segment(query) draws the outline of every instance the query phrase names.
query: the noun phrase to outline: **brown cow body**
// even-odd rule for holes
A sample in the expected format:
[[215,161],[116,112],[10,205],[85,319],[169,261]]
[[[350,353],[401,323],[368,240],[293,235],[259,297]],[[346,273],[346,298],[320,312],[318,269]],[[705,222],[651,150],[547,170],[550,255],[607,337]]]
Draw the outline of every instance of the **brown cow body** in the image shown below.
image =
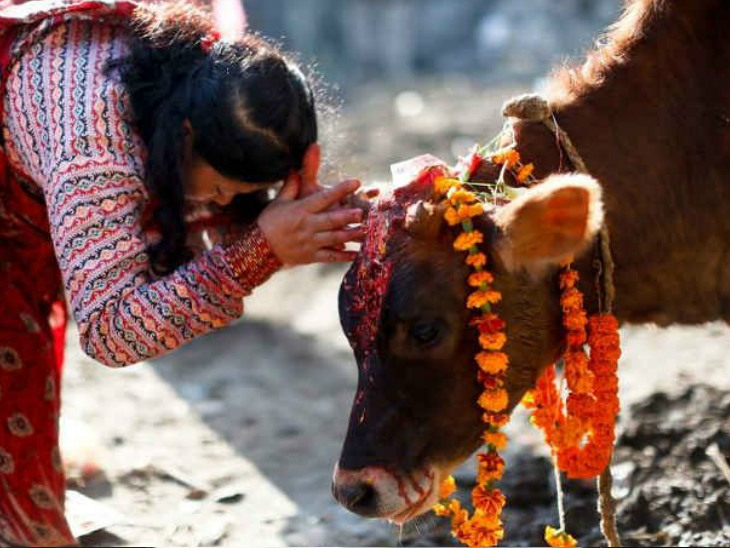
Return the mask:
[[[492,263],[496,287],[504,296],[498,311],[507,323],[510,407],[514,407],[545,366],[558,358],[563,344],[556,276],[559,253],[571,248],[576,254],[589,313],[596,310],[593,257],[584,244],[596,235],[590,220],[603,212],[612,238],[611,250],[615,261],[616,314],[623,322],[697,323],[721,318],[730,322],[730,24],[730,3],[726,0],[634,0],[608,36],[608,42],[577,69],[560,71],[553,79],[550,100],[558,123],[570,136],[603,191],[574,178],[529,191],[522,201],[489,211],[476,225],[488,236],[484,249]],[[478,448],[482,427],[476,401],[479,392],[473,359],[478,347],[465,310],[467,269],[450,245],[454,237],[435,211],[430,222],[409,223],[409,214],[416,203],[429,201],[429,190],[415,188],[379,207],[373,214],[392,216],[387,242],[367,242],[365,254],[347,275],[341,294],[341,317],[358,359],[360,378],[347,436],[333,486],[336,498],[354,512],[401,522],[428,509],[434,501],[439,480]],[[361,321],[351,304],[364,297],[356,279],[370,245],[387,248],[388,277],[375,336],[368,342],[352,338]],[[518,122],[515,126],[516,145],[524,161],[535,163],[538,179],[571,169],[552,133],[539,122]],[[476,178],[494,181],[497,167],[484,165]],[[535,253],[543,258],[536,269]]]
[[[725,1],[702,0],[666,2],[637,0],[613,33],[613,43],[591,55],[582,69],[561,71],[556,77],[550,98],[561,126],[569,133],[592,174],[602,185],[606,217],[612,237],[612,252],[616,262],[617,316],[627,322],[696,323],[722,318],[730,322],[730,5]],[[520,152],[544,174],[557,170],[559,164],[554,139],[543,127],[524,123],[518,138]]]

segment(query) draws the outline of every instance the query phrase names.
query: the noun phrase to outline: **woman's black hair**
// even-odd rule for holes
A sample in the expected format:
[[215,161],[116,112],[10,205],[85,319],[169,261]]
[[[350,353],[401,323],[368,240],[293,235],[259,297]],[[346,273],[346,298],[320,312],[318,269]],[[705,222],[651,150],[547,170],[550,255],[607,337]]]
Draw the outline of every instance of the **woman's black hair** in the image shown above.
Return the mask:
[[[193,150],[224,176],[251,183],[273,183],[283,180],[291,171],[300,169],[306,149],[317,140],[317,121],[314,95],[309,82],[297,66],[274,46],[254,35],[248,35],[235,42],[216,41],[210,13],[185,1],[139,6],[133,17],[129,55],[109,63],[109,70],[118,70],[130,98],[134,123],[147,147],[146,184],[157,205],[155,217],[163,238],[149,250],[154,270],[160,274],[169,273],[190,258],[184,221],[184,202],[185,120],[193,127]],[[255,218],[265,204],[265,193],[237,197],[232,206],[241,215]]]

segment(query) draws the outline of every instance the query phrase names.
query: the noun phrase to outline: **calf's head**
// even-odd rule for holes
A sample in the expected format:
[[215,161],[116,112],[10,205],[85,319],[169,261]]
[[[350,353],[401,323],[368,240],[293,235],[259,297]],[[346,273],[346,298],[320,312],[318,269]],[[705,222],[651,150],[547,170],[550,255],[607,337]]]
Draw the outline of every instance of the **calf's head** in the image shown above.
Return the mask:
[[[382,199],[370,212],[368,236],[359,257],[348,272],[341,286],[339,303],[342,326],[354,350],[359,370],[359,379],[342,454],[334,472],[333,493],[341,504],[362,516],[387,518],[399,524],[429,509],[436,500],[440,481],[479,447],[483,425],[476,401],[480,393],[474,357],[478,349],[477,333],[469,324],[470,315],[466,308],[468,267],[464,263],[464,254],[452,249],[456,232],[443,221],[443,208],[432,201],[432,181],[424,177]],[[584,250],[602,223],[600,188],[591,178],[581,175],[555,175],[507,205],[490,207],[474,224],[486,236],[482,248],[503,298],[497,310],[505,321],[508,340],[505,350],[510,360],[507,383],[511,410],[536,380],[542,369],[558,357],[563,343],[557,276],[559,262]]]

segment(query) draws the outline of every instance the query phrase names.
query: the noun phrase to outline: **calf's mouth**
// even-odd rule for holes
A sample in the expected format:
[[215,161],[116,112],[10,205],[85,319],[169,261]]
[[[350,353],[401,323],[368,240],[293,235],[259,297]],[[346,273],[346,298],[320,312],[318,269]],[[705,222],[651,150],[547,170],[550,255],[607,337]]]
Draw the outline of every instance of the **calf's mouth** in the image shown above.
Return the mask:
[[352,512],[364,517],[385,519],[399,526],[416,517],[429,511],[438,500],[440,483],[448,476],[451,470],[431,465],[425,465],[416,470],[408,472],[396,471],[377,466],[371,466],[356,470],[341,469],[338,463],[334,470],[332,488],[333,495],[340,504]]

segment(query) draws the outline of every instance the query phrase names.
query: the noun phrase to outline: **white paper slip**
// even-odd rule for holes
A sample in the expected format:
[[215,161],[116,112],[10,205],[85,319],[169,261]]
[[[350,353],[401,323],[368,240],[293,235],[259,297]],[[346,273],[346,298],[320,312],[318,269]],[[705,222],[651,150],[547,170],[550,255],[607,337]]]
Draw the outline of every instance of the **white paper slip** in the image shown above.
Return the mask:
[[81,537],[106,528],[119,523],[123,520],[122,514],[112,508],[94,500],[76,491],[68,490],[66,494],[65,512],[72,534],[77,538]]
[[393,184],[396,188],[407,185],[413,181],[424,169],[429,167],[446,165],[443,161],[429,154],[418,156],[405,161],[390,165]]

